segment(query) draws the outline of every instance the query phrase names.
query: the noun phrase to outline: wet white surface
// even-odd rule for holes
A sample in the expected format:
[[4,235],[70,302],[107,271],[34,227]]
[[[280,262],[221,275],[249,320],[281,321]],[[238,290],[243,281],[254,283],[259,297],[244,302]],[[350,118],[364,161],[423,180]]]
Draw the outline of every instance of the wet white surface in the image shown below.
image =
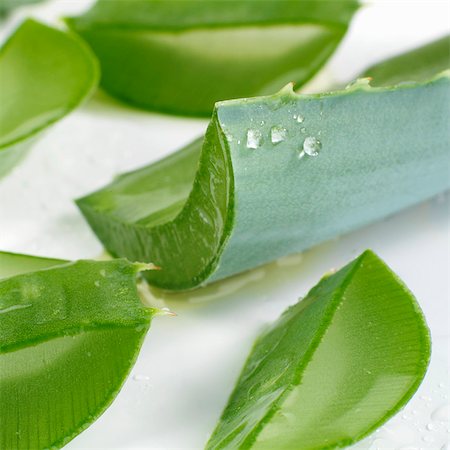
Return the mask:
[[[341,266],[367,248],[372,248],[397,272],[418,298],[427,318],[433,336],[433,354],[430,369],[422,386],[407,407],[371,437],[353,447],[368,450],[447,449],[450,437],[448,368],[449,358],[449,194],[444,195],[402,212],[386,220],[317,247],[303,254],[291,257],[181,297],[167,296],[161,299],[179,316],[155,318],[132,374],[112,406],[88,429],[70,443],[68,449],[202,449],[224,405],[254,339],[265,323],[272,321],[290,304],[309,290],[327,270]],[[103,249],[71,200],[105,184],[116,174],[160,158],[202,133],[208,121],[167,116],[138,111],[120,104],[100,93],[82,108],[53,127],[41,139],[24,162],[8,177],[0,181],[0,249],[71,259],[97,257]],[[373,3],[359,12],[345,41],[328,66],[327,77],[344,82],[375,61],[440,36],[449,29],[450,4],[445,1],[386,1]],[[2,35],[27,13],[50,21],[64,14],[81,10],[88,0],[55,0],[21,10],[2,27]]]

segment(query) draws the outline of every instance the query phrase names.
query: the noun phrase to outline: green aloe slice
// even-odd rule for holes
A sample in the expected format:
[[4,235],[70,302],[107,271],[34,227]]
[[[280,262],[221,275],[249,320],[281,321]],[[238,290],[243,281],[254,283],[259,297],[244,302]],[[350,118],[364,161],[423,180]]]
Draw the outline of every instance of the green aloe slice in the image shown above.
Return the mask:
[[0,0],[0,18],[4,15],[8,13],[12,10],[20,6],[35,3],[42,1],[43,0]]
[[0,50],[0,105],[0,179],[27,153],[31,143],[42,130],[67,114],[76,107],[93,92],[98,82],[99,72],[95,57],[79,37],[47,26],[33,20],[29,19],[22,23]]
[[363,79],[344,90],[321,95],[302,95],[294,93],[290,87],[273,96],[222,102],[217,104],[205,138],[154,164],[121,176],[99,191],[81,199],[77,203],[92,228],[111,254],[139,261],[150,261],[161,267],[161,271],[147,273],[149,283],[168,290],[184,290],[227,277],[291,253],[297,252],[386,216],[430,197],[449,188],[448,165],[450,161],[448,124],[450,113],[449,71],[419,83],[409,83],[394,87],[373,88]]
[[333,275],[325,276],[308,294],[305,299],[290,308],[264,333],[257,339],[217,426],[207,445],[206,449],[311,450],[341,448],[352,444],[374,431],[403,407],[417,389],[425,374],[430,356],[430,337],[423,315],[413,296],[392,271],[372,251],[367,251]]
[[352,16],[358,6],[357,1],[324,2],[320,0],[299,0],[295,1],[275,0],[258,1],[250,0],[198,0],[194,1],[174,0],[170,1],[150,0],[116,1],[100,0],[83,16],[67,19],[67,23],[89,43],[99,59],[102,67],[102,85],[105,90],[123,100],[144,108],[188,115],[210,115],[215,102],[219,100],[272,93],[291,81],[295,81],[300,85],[309,80],[334,51],[347,29]]
[[0,253],[0,277],[22,272],[22,274],[0,279],[0,449],[31,449],[60,448],[91,424],[110,404],[119,391],[135,360],[155,310],[144,307],[137,293],[136,275],[144,266],[123,260],[99,262],[89,261],[68,262],[4,253]]

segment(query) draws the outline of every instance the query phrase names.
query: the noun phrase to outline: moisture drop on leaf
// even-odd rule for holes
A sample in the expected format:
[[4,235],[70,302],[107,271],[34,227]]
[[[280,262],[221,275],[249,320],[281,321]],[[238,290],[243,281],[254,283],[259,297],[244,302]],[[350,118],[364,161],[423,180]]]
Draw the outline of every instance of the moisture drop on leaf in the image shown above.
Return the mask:
[[312,156],[317,156],[321,150],[322,146],[321,142],[316,138],[312,136],[307,136],[303,144],[303,150],[307,155]]
[[249,129],[247,132],[247,148],[251,149],[255,149],[261,146],[262,142],[263,141],[261,132],[259,130]]
[[297,118],[297,122],[299,123],[303,123],[304,121],[304,116],[300,115],[298,115]]
[[287,135],[287,131],[284,127],[280,126],[275,126],[271,128],[271,141],[273,144],[277,144],[284,141],[285,140]]

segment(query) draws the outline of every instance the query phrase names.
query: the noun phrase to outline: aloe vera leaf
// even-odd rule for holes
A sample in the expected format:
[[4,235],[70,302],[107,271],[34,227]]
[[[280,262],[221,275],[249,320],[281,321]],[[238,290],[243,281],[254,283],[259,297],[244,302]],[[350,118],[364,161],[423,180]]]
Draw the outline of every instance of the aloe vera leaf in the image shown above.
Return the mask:
[[450,66],[450,37],[446,36],[438,40],[432,42],[403,54],[396,56],[367,69],[362,76],[372,78],[371,84],[375,86],[388,86],[410,81],[422,82],[425,81],[434,75],[449,68]]
[[85,43],[77,36],[47,26],[33,20],[29,19],[20,25],[3,46],[0,51],[0,102],[1,106],[0,111],[0,177],[4,176],[8,171],[24,157],[33,141],[41,131],[70,112],[92,93],[97,86],[99,74],[98,65],[95,57]]
[[372,251],[367,251],[335,274],[326,276],[309,292],[305,299],[290,308],[257,339],[215,430],[207,444],[206,449],[282,449],[313,450],[348,446],[368,435],[391,417],[405,405],[419,386],[426,372],[430,356],[430,336],[423,316],[413,296],[393,272]]
[[144,307],[137,293],[136,276],[143,264],[132,264],[125,260],[101,261],[77,261],[0,280],[0,404],[0,449],[29,449],[60,448],[91,424],[110,404],[119,391],[135,360],[155,310]]
[[7,252],[0,252],[0,280],[4,278],[36,271],[59,265],[68,263],[69,261],[44,257],[40,257],[22,254]]
[[291,81],[296,81],[300,86],[313,76],[333,52],[344,35],[359,3],[353,0],[326,2],[319,0],[296,1],[272,0],[257,2],[252,0],[184,1],[136,0],[125,2],[100,0],[86,13],[79,17],[66,19],[69,26],[80,34],[91,46],[102,64],[102,87],[111,94],[125,101],[144,108],[188,115],[210,115],[215,102],[219,100],[272,93]]
[[[428,81],[392,87],[373,88],[363,82],[357,83],[345,90],[319,95],[299,95],[288,88],[273,96],[222,102],[218,103],[202,144],[200,140],[159,162],[120,177],[104,188],[76,201],[89,223],[110,254],[140,261],[152,261],[163,270],[146,274],[149,283],[164,289],[183,290],[221,279],[309,247],[382,218],[448,189],[450,91],[448,71]],[[305,141],[322,147],[316,157],[305,155],[299,160]]]
[[42,1],[43,0],[0,0],[0,18],[4,15],[8,13],[12,10],[20,6],[35,3]]

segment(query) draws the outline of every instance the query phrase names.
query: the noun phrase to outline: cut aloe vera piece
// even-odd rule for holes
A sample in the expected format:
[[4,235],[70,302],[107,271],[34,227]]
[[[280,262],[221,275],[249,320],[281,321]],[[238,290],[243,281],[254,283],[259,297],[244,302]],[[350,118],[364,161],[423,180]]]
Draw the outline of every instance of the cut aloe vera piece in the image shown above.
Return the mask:
[[371,433],[403,407],[418,388],[426,372],[430,356],[430,336],[423,316],[413,296],[391,270],[373,252],[368,251],[333,275],[326,276],[308,294],[306,298],[290,308],[256,341],[220,420],[207,445],[206,449],[311,450],[341,448],[350,445]]
[[91,424],[110,404],[120,389],[136,358],[155,311],[143,306],[137,293],[136,275],[144,266],[123,260],[101,262],[87,261],[69,262],[1,253],[0,258],[0,276],[21,272],[21,275],[11,276],[0,281],[0,432],[0,449],[31,449],[60,448]]
[[0,50],[0,105],[0,177],[4,176],[27,152],[32,142],[41,131],[70,112],[92,93],[98,83],[99,71],[95,57],[78,36],[57,30],[30,19],[22,23]]
[[333,52],[344,35],[358,3],[352,0],[325,3],[321,0],[303,0],[291,1],[277,0],[255,1],[251,0],[187,1],[170,1],[150,0],[118,1],[100,0],[86,13],[79,17],[67,19],[67,23],[89,43],[99,59],[102,67],[102,86],[109,93],[123,100],[144,108],[188,115],[210,115],[216,101],[272,93],[292,80],[302,85],[312,77]]
[[8,13],[12,10],[20,6],[36,3],[37,3],[43,0],[0,0],[0,18]]
[[222,102],[217,104],[203,143],[198,141],[157,163],[121,176],[103,189],[79,200],[78,205],[94,231],[112,255],[127,257],[131,260],[150,261],[161,267],[162,271],[147,273],[149,283],[170,290],[183,290],[221,279],[306,248],[379,219],[430,197],[449,188],[450,138],[448,131],[450,95],[449,72],[444,72],[428,81],[384,88],[371,88],[364,79],[342,91],[316,95],[295,94],[290,87],[273,96]]

